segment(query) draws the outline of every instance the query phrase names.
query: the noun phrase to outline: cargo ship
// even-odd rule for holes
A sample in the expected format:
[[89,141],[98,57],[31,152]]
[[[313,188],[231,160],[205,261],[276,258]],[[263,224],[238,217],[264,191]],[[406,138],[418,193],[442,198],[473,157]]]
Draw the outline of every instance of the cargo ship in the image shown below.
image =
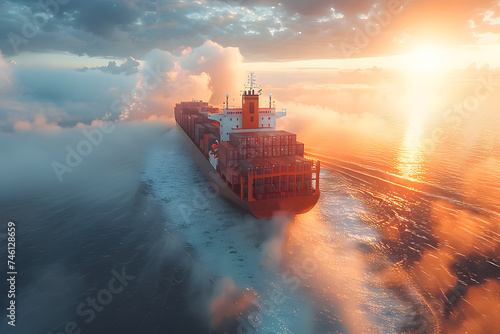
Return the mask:
[[186,137],[187,146],[196,162],[217,192],[231,202],[261,218],[269,218],[279,213],[300,214],[311,210],[317,202],[320,194],[319,185],[320,161],[304,158],[304,144],[297,141],[297,134],[276,130],[276,119],[286,116],[286,110],[276,111],[272,101],[272,94],[269,95],[269,106],[263,108],[259,106],[259,98],[263,90],[256,85],[254,73],[251,73],[242,95],[242,107],[229,107],[228,93],[222,110],[199,100],[177,103],[174,109],[176,122]]

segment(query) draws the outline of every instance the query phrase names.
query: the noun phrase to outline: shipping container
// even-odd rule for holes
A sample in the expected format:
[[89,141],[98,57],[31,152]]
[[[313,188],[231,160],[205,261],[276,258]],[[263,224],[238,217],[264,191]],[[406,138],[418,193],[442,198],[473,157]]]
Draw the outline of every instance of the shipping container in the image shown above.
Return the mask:
[[299,142],[297,142],[296,145],[296,155],[301,156],[303,157],[304,155],[304,144]]
[[226,169],[227,169],[225,164],[221,163],[220,164],[220,160],[218,164],[217,163],[217,167],[223,174],[224,175],[225,175]]
[[240,179],[240,171],[236,168],[227,168],[226,171],[226,175],[227,181],[231,183],[232,185],[236,185],[241,184]]
[[288,178],[287,175],[282,175],[281,178],[280,191],[286,192],[288,190],[287,185]]
[[263,157],[266,158],[272,157],[272,146],[265,146],[263,149]]
[[296,157],[297,160],[302,162],[303,166],[303,170],[306,171],[310,171],[312,168],[312,161],[303,157],[299,156]]
[[195,126],[194,139],[197,144],[205,133],[206,133],[205,130],[206,129],[204,125],[202,124],[196,124]]
[[272,155],[270,156],[275,157],[279,157],[281,152],[280,151],[280,146],[275,145],[275,146],[272,147]]
[[269,165],[265,160],[260,158],[255,158],[257,159],[250,160],[255,169],[256,175],[263,175],[265,171],[267,165]]
[[278,159],[274,158],[270,157],[272,158],[265,158],[264,160],[268,162],[272,166],[271,173],[280,173],[280,162]]
[[297,190],[302,190],[303,188],[303,175],[296,175],[296,184]]
[[208,136],[209,136],[208,134],[204,134],[203,145],[204,145],[203,148],[203,153],[204,151],[205,155],[207,155],[209,150],[208,149],[209,146],[208,141]]
[[265,135],[262,133],[257,132],[256,135],[256,142],[257,140],[256,146],[261,147],[265,146],[264,145],[264,141]]
[[248,160],[239,160],[238,163],[238,168],[243,175],[247,176],[249,172],[251,173],[255,172],[255,170],[253,164]]
[[219,128],[219,127],[215,125],[210,123],[206,123],[207,130],[209,134],[213,134],[215,136],[219,138],[220,137]]
[[229,136],[229,142],[234,146],[239,149],[244,148],[246,148],[247,144],[246,137],[241,133],[230,133]]
[[288,178],[288,191],[295,191],[296,189],[296,179],[295,175],[289,175]]
[[311,189],[312,185],[312,175],[310,174],[305,174],[304,177],[304,188],[307,189]]
[[219,145],[219,150],[225,152],[227,155],[228,159],[232,160],[233,159],[238,159],[238,150],[232,145],[228,142],[220,142]]

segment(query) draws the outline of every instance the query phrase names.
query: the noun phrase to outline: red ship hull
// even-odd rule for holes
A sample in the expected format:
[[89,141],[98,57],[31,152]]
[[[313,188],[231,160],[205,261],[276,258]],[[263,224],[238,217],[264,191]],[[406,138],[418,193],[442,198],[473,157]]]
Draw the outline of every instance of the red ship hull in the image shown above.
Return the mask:
[[315,205],[319,198],[319,192],[312,195],[270,199],[263,201],[248,202],[249,209],[256,217],[263,218],[269,218],[274,216],[279,213],[299,214],[309,212]]
[[188,148],[193,158],[217,193],[236,205],[245,210],[250,212],[258,218],[271,218],[276,215],[281,213],[294,214],[306,213],[312,209],[318,201],[320,193],[318,189],[313,195],[287,197],[252,201],[248,202],[236,195],[212,166],[210,163],[179,125],[177,125],[179,130],[185,137]]

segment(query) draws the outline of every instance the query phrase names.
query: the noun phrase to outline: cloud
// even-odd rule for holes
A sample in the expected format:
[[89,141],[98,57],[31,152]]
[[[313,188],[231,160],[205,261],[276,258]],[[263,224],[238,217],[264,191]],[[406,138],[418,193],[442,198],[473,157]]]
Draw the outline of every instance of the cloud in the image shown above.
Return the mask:
[[[159,117],[173,117],[173,108],[177,102],[195,99],[209,102],[215,106],[221,106],[227,92],[234,98],[239,97],[239,90],[244,85],[242,63],[243,58],[238,48],[224,47],[211,41],[207,41],[199,47],[186,49],[179,55],[174,55],[170,52],[157,49],[150,51],[144,58],[144,67],[139,72],[140,77],[136,88],[145,98],[131,105],[120,102],[123,106],[122,117],[133,119],[145,119],[155,115]],[[151,71],[158,74],[152,75]]]
[[353,2],[349,2],[338,0],[330,1],[332,0],[313,0],[306,2],[298,0],[285,1],[273,0],[244,0],[238,1],[228,0],[223,2],[234,5],[238,4],[239,5],[251,7],[259,6],[276,7],[282,7],[287,13],[292,15],[296,13],[306,16],[314,16],[314,17],[327,15],[331,7],[337,11],[346,14],[362,14],[367,13],[372,6],[381,2],[377,0],[364,0]]
[[[7,37],[0,40],[0,49],[9,56],[16,54],[8,35],[12,33],[23,39],[18,46],[19,51],[47,52],[62,51],[80,55],[126,57],[131,56],[139,60],[154,47],[171,50],[200,46],[208,39],[225,46],[238,46],[249,60],[272,59],[341,58],[345,56],[340,47],[341,42],[353,42],[357,31],[352,28],[363,28],[368,21],[377,22],[375,16],[393,0],[334,1],[316,0],[305,2],[297,0],[288,1],[260,0],[191,2],[183,1],[138,1],[122,0],[106,1],[92,0],[83,2],[73,1],[59,5],[54,15],[50,15],[31,37],[27,38],[23,33],[26,23],[33,24],[34,15],[43,11],[39,2],[27,0],[15,1],[10,0],[3,3],[0,15],[0,35]],[[370,39],[369,45],[353,56],[385,55],[407,51],[409,45],[427,42],[455,45],[474,43],[475,39],[469,26],[469,20],[477,19],[477,15],[494,11],[496,1],[488,0],[462,3],[458,6],[451,0],[437,2],[429,0],[418,1],[401,1],[405,7],[401,14],[391,15],[387,26]],[[493,33],[494,26],[485,23],[487,32]]]
[[453,334],[466,333],[492,333],[498,331],[498,323],[497,319],[500,306],[500,283],[495,280],[490,280],[481,286],[473,287],[469,289],[463,298],[459,303],[456,311],[451,317],[449,328],[449,333]]
[[120,74],[122,73],[126,75],[131,75],[137,73],[141,63],[132,57],[127,57],[121,65],[117,66],[115,61],[110,61],[107,66],[95,67],[83,67],[76,70],[80,72],[85,72],[89,70],[98,70],[109,73],[114,74]]
[[81,55],[86,54],[92,56],[101,55],[121,57],[132,55],[138,58],[154,46],[156,39],[156,32],[152,29],[156,23],[156,2],[151,0],[141,1],[116,0],[112,1],[104,1],[92,0],[84,2],[74,1],[57,1],[55,5],[43,7],[39,1],[22,0],[20,1],[5,1],[2,5],[2,10],[0,14],[0,35],[7,37],[0,40],[0,48],[9,56],[18,52],[13,45],[13,33],[20,44],[16,46],[19,51],[49,52],[56,51],[63,51]]
[[70,127],[79,122],[89,124],[96,119],[102,119],[110,110],[113,100],[130,92],[137,83],[138,78],[132,75],[120,74],[113,74],[101,71],[88,71],[84,73],[68,69],[26,68],[12,64],[5,64],[0,67],[0,75],[4,75],[6,79],[2,80],[0,92],[1,97],[0,102],[0,131],[25,130],[32,128],[45,128],[49,125],[57,124],[63,127]]
[[[390,55],[396,53],[406,53],[415,45],[430,43],[453,46],[472,43],[474,40],[468,27],[468,20],[476,14],[494,6],[495,1],[485,0],[457,5],[450,0],[438,3],[429,0],[417,1],[337,1],[316,0],[307,2],[299,1],[258,0],[229,1],[210,1],[208,6],[202,3],[187,3],[160,1],[158,8],[158,20],[161,22],[159,40],[173,49],[187,45],[196,46],[209,39],[224,45],[237,45],[246,57],[253,60],[268,59],[279,60],[313,58],[342,58],[347,57],[341,46],[344,43],[355,44],[356,35],[368,24],[380,25],[380,20],[384,21],[378,33],[369,36],[369,43],[351,57],[360,57]],[[403,9],[400,13],[388,14],[379,14],[387,10],[390,5],[402,4]],[[179,40],[176,36],[185,36],[190,42]]]
[[14,124],[14,130],[19,131],[28,131],[33,129],[40,130],[58,130],[62,128],[55,122],[49,123],[47,123],[47,121],[44,115],[40,114],[36,114],[33,123],[31,123],[28,121],[19,121]]
[[27,68],[7,63],[0,58],[0,74],[6,78],[2,82],[5,86],[0,92],[5,97],[0,100],[0,131],[27,131],[33,129],[54,129],[58,127],[72,127],[79,123],[86,124],[105,118],[142,120],[172,117],[175,103],[185,100],[199,99],[209,101],[215,105],[221,105],[227,92],[235,99],[244,83],[242,65],[243,58],[238,48],[224,47],[211,41],[206,41],[202,46],[194,48],[186,48],[182,53],[177,55],[158,49],[154,49],[147,53],[143,60],[144,66],[132,57],[127,57],[125,61],[118,66],[113,60],[106,66],[75,70],[65,69]]
[[3,95],[7,95],[7,93],[9,93],[12,86],[11,79],[12,67],[16,64],[14,63],[8,63],[3,59],[1,49],[0,51],[0,96]]
[[236,287],[233,281],[230,277],[226,277],[219,281],[215,289],[213,298],[210,303],[209,308],[212,319],[212,327],[217,329],[221,332],[224,332],[220,329],[226,327],[227,323],[248,310],[248,309],[252,304],[256,297],[256,293],[250,290],[245,291]]

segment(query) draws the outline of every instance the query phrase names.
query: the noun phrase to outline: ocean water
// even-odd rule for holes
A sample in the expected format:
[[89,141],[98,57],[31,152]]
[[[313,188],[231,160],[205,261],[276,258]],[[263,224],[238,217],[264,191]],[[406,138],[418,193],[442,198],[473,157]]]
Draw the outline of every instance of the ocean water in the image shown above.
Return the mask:
[[[8,325],[5,317],[0,324],[0,333],[108,333],[492,333],[499,331],[495,318],[500,306],[499,219],[500,209],[500,144],[498,134],[498,109],[491,100],[458,126],[430,119],[395,129],[392,141],[370,138],[333,151],[327,147],[308,145],[309,156],[323,161],[320,181],[321,197],[314,209],[304,215],[257,219],[217,195],[184,147],[185,141],[178,129],[137,124],[120,127],[60,184],[51,167],[53,159],[63,159],[64,146],[78,144],[79,134],[71,132],[55,138],[41,134],[1,136],[0,147],[3,156],[0,174],[3,186],[0,199],[1,238],[0,253],[6,256],[7,221],[16,222],[17,309],[15,329]],[[435,141],[431,150],[428,146],[437,126],[450,135]],[[9,286],[2,279],[0,305],[7,305],[6,292]],[[12,149],[20,140],[24,141],[20,153]]]

